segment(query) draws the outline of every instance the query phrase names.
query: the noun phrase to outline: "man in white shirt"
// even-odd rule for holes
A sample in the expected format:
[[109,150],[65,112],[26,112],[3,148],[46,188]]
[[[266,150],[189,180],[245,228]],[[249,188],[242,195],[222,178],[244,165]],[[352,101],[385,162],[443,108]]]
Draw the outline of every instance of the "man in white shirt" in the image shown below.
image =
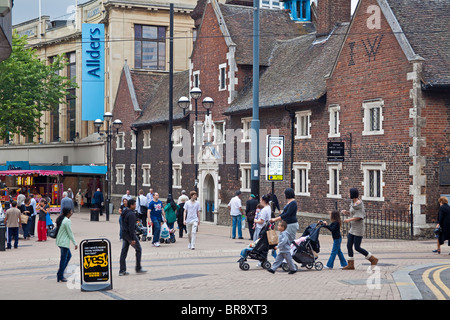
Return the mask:
[[199,202],[197,200],[197,194],[194,190],[190,192],[191,199],[185,203],[184,208],[184,223],[187,227],[187,232],[189,244],[188,245],[188,249],[195,250],[195,245],[197,228],[200,223],[200,211],[201,211]]
[[126,190],[126,194],[122,196],[121,201],[121,205],[123,205],[123,200],[126,199],[127,199],[127,201],[131,200],[132,198],[131,194],[130,196],[130,191],[128,190]]
[[139,214],[139,220],[140,218],[144,227],[147,227],[147,215],[148,205],[148,201],[146,196],[144,196],[144,192],[141,188],[139,191],[139,195],[136,202],[137,204],[136,209]]
[[178,205],[182,203],[184,203],[189,200],[189,198],[186,194],[186,191],[184,190],[182,190],[181,195],[178,199],[177,202]]
[[236,191],[235,196],[230,201],[228,205],[228,207],[230,210],[230,214],[232,217],[232,239],[235,239],[236,235],[236,226],[238,229],[238,235],[239,239],[243,239],[242,234],[242,223],[241,225],[243,211],[240,196],[241,192],[240,191]]
[[146,196],[148,201],[147,202],[149,203],[154,200],[153,199],[154,192],[152,188],[151,189],[150,187],[149,192]]

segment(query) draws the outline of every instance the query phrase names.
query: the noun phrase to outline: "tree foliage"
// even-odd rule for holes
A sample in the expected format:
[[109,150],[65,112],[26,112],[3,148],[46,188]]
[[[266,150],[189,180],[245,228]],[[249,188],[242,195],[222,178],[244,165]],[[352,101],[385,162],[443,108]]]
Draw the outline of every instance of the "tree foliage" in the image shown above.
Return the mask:
[[21,37],[14,33],[12,43],[12,52],[9,58],[0,63],[0,138],[4,139],[10,134],[18,133],[23,136],[31,137],[42,133],[42,129],[39,124],[39,120],[42,116],[44,112],[56,108],[59,104],[66,103],[66,97],[69,93],[67,88],[74,88],[78,85],[66,77],[60,75],[61,71],[67,66],[67,61],[64,55],[56,56],[51,64],[47,64],[46,61],[41,61],[37,55],[34,49],[27,47],[28,42],[26,35]]

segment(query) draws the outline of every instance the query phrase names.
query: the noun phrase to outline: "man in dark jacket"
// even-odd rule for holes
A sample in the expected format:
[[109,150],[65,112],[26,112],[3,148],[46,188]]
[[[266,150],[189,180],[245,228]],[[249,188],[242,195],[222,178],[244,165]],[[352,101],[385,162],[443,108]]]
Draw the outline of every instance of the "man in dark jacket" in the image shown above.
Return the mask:
[[254,230],[255,230],[253,227],[257,206],[260,202],[257,200],[255,195],[251,194],[250,198],[246,203],[246,214],[249,231],[250,235],[250,239],[248,240],[253,240]]
[[143,273],[148,272],[141,267],[141,263],[142,249],[138,238],[135,231],[137,219],[136,208],[136,202],[133,198],[128,201],[128,208],[124,208],[122,215],[122,233],[123,243],[120,258],[120,265],[119,276],[122,276],[130,274],[126,270],[126,259],[128,251],[130,245],[135,249],[136,253],[136,273]]

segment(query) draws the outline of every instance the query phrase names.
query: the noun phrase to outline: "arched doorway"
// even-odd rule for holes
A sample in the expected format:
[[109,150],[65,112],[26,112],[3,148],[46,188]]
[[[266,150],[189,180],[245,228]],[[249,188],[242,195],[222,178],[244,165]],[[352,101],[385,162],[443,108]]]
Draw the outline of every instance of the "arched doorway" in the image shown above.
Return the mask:
[[204,180],[203,187],[203,206],[205,214],[205,218],[204,216],[205,221],[214,222],[215,200],[215,186],[214,179],[211,174],[207,174]]

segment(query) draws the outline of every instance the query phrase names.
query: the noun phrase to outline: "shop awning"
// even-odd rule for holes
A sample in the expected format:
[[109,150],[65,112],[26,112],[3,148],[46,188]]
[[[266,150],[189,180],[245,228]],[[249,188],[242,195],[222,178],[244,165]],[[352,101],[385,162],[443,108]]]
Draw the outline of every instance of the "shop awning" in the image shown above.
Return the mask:
[[37,174],[41,176],[54,176],[63,175],[63,171],[49,170],[8,170],[4,171],[0,171],[0,176],[18,176],[29,175],[33,175]]

